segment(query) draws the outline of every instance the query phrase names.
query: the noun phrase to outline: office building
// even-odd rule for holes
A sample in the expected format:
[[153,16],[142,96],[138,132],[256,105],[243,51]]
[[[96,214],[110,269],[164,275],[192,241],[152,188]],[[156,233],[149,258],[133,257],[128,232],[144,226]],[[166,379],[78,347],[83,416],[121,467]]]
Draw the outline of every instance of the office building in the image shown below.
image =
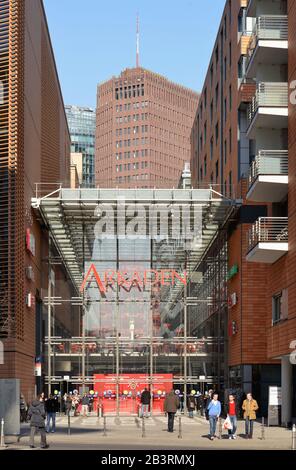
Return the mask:
[[94,187],[95,183],[95,160],[94,156],[95,150],[95,139],[96,117],[95,111],[90,108],[84,107],[66,105],[65,108],[71,139],[71,164],[77,164],[78,168],[82,167],[78,172],[80,187]]
[[155,187],[160,188],[168,188],[177,187],[180,175],[186,161],[190,160],[190,134],[198,102],[198,94],[180,85],[176,84],[157,74],[139,67],[132,69],[127,69],[118,76],[98,85],[97,102],[96,159],[96,187],[143,188]]

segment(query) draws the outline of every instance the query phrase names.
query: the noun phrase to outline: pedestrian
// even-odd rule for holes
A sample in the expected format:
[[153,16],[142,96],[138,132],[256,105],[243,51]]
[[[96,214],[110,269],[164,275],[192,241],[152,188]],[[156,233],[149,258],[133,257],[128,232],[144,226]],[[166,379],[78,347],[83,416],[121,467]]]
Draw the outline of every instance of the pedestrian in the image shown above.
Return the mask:
[[48,399],[45,403],[45,408],[47,416],[46,432],[49,433],[50,431],[50,424],[52,424],[51,428],[51,432],[54,433],[56,429],[55,427],[56,417],[56,413],[58,410],[58,403],[51,393]]
[[89,397],[88,397],[86,392],[85,391],[81,400],[82,410],[82,414],[84,417],[88,416],[89,404]]
[[20,419],[21,423],[24,422],[26,422],[27,418],[27,405],[23,394],[21,394],[20,397]]
[[255,419],[256,421],[256,411],[257,411],[259,407],[256,400],[253,398],[251,393],[248,393],[246,398],[243,402],[242,408],[244,412],[245,426],[245,435],[246,439],[252,439],[253,435],[253,423]]
[[196,405],[195,396],[192,394],[190,394],[187,399],[187,407],[189,414],[189,418],[192,418],[193,420],[195,407]]
[[233,394],[229,394],[228,402],[226,406],[226,414],[228,417],[232,427],[232,429],[228,429],[229,440],[230,439],[236,439],[237,421],[238,412],[237,403]]
[[221,404],[219,400],[218,399],[218,395],[217,393],[213,393],[213,397],[209,404],[207,408],[210,425],[210,440],[214,440],[215,435],[216,431],[217,421],[220,416],[221,412]]
[[69,415],[72,409],[72,400],[70,395],[67,395],[66,400],[64,397],[65,403],[65,409],[66,415]]
[[174,421],[175,415],[180,405],[180,401],[174,390],[172,389],[168,394],[165,399],[164,404],[164,410],[167,415],[168,415],[168,432],[173,432],[174,428]]
[[46,416],[45,412],[44,403],[40,394],[32,403],[29,409],[28,413],[28,417],[30,420],[31,433],[30,434],[30,448],[34,448],[34,439],[35,435],[39,430],[41,437],[41,448],[45,449],[49,447],[46,441],[45,424],[45,416]]
[[147,419],[149,416],[149,407],[151,399],[151,395],[148,389],[146,388],[145,388],[141,395],[140,402],[141,400],[141,417],[144,417],[144,413]]
[[196,405],[197,413],[198,411],[203,418],[204,415],[204,399],[203,395],[199,392],[197,394],[197,398]]

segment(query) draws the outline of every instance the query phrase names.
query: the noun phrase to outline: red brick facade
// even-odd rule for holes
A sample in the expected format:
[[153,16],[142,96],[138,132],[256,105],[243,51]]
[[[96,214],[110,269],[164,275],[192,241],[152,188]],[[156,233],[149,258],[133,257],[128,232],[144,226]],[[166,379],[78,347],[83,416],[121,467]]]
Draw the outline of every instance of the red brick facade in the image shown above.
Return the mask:
[[[1,252],[1,319],[0,338],[4,343],[4,365],[0,365],[0,378],[19,378],[21,382],[21,390],[30,401],[35,392],[34,370],[36,351],[36,315],[41,315],[37,308],[41,295],[45,275],[42,270],[41,240],[44,247],[47,245],[47,237],[43,238],[40,226],[31,209],[31,199],[35,194],[35,183],[69,183],[69,162],[70,140],[58,78],[42,1],[38,0],[8,0],[1,2],[0,12],[8,23],[7,51],[2,50],[3,58],[7,53],[7,87],[6,100],[1,106],[1,115],[7,119],[8,148],[4,146],[5,141],[2,133],[0,150],[1,158],[1,216],[7,232],[7,244],[1,243],[6,252]],[[27,229],[35,238],[35,254],[30,253],[26,246]],[[27,267],[31,267],[34,273],[34,280],[29,280],[25,275]],[[30,292],[35,303],[29,308],[26,304],[26,297]],[[4,181],[8,176],[10,184],[5,188]],[[5,193],[9,198],[7,207],[5,201]],[[8,102],[9,114],[4,114]],[[3,305],[7,305],[7,310],[3,310]],[[5,235],[1,229],[3,240]]]
[[97,105],[96,149],[96,187],[119,187],[123,188],[146,187],[172,188],[177,187],[184,163],[190,161],[190,133],[198,102],[198,97],[197,93],[176,84],[157,74],[141,68],[124,70],[119,77],[114,78],[98,86]]

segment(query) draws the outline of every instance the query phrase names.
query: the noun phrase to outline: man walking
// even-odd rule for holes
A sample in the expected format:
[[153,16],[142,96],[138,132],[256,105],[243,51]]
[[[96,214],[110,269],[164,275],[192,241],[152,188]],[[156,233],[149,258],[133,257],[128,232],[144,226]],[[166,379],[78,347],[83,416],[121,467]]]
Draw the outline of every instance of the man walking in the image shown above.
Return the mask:
[[49,447],[46,442],[45,423],[45,412],[43,398],[39,395],[32,403],[29,409],[28,414],[28,419],[30,419],[31,434],[30,435],[30,448],[34,448],[34,439],[35,435],[39,430],[41,437],[41,448],[45,449]]
[[253,435],[253,423],[255,419],[256,421],[256,411],[257,411],[259,407],[256,400],[254,399],[253,398],[251,393],[248,393],[246,398],[243,403],[242,408],[244,410],[245,428],[246,439],[252,439]]
[[148,389],[146,388],[145,388],[141,395],[141,417],[143,417],[145,413],[145,417],[148,418],[149,414],[149,407],[151,399],[151,395]]
[[179,399],[175,393],[173,389],[168,393],[168,394],[165,399],[164,406],[164,410],[165,412],[168,416],[168,432],[173,432],[174,428],[174,420],[175,414],[177,411],[180,405],[180,403]]
[[51,428],[51,432],[54,433],[55,431],[56,413],[58,409],[58,404],[57,400],[52,396],[54,395],[50,395],[48,399],[45,403],[45,408],[47,415],[47,421],[46,430],[48,434],[50,431],[50,424],[52,424]]
[[82,414],[84,417],[88,416],[89,404],[89,399],[86,392],[84,392],[81,402],[82,408]]
[[221,412],[221,404],[219,400],[218,399],[218,395],[217,393],[213,393],[213,398],[208,405],[207,409],[210,425],[210,440],[214,440],[215,435],[216,431],[217,421],[220,416]]

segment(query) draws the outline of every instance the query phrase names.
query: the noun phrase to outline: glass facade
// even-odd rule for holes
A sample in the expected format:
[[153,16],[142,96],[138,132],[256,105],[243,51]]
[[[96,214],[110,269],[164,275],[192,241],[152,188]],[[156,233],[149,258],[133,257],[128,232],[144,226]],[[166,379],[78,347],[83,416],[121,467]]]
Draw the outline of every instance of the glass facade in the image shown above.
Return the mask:
[[[71,390],[86,388],[94,391],[109,413],[138,413],[139,395],[146,385],[152,392],[151,411],[157,413],[162,412],[165,394],[173,387],[185,394],[194,389],[203,391],[205,384],[221,385],[224,380],[224,330],[225,298],[208,291],[204,293],[201,280],[207,277],[209,268],[201,265],[202,256],[230,208],[229,201],[216,196],[209,190],[61,190],[55,195],[34,202],[48,226],[50,243],[47,265],[48,283],[43,300],[43,320],[45,326],[44,379],[49,391],[63,388],[64,381]],[[226,251],[222,240],[218,257],[215,261],[215,276],[220,276],[221,287],[225,289],[226,279]]]
[[90,188],[95,187],[95,138],[96,118],[96,114],[94,110],[86,107],[71,106],[67,105],[65,108],[71,139],[71,153],[76,154],[74,153],[82,154],[82,180],[80,183],[80,187]]

